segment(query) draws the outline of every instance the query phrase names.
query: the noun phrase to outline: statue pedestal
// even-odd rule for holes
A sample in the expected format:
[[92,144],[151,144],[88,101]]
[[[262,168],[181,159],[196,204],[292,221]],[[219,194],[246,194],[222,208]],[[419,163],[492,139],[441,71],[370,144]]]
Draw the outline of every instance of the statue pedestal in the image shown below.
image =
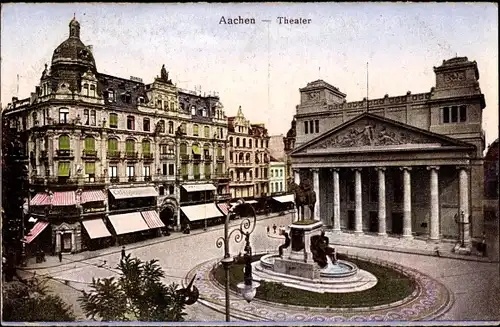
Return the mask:
[[320,276],[320,272],[316,263],[303,262],[295,260],[287,259],[276,258],[274,261],[274,272],[295,276],[310,279],[318,279]]

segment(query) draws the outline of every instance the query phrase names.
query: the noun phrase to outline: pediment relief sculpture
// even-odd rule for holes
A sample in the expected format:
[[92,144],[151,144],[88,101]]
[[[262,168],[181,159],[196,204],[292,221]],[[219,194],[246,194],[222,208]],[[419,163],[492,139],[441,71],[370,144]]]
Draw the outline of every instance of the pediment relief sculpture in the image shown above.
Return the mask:
[[406,144],[419,144],[432,142],[429,138],[407,131],[378,123],[369,122],[364,125],[360,125],[348,128],[348,129],[330,137],[314,146],[310,149],[321,149],[339,147],[350,147],[373,146],[399,145]]

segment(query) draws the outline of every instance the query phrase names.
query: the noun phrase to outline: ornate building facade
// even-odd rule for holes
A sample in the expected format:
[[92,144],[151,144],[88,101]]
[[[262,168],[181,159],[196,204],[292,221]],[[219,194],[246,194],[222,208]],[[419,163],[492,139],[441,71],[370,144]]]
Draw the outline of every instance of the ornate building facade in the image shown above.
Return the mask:
[[332,226],[334,231],[372,232],[384,237],[389,233],[408,238],[419,236],[437,242],[444,238],[458,239],[457,251],[470,251],[472,239],[480,237],[483,231],[483,167],[484,133],[482,129],[482,111],[485,107],[484,97],[479,86],[479,75],[476,62],[471,62],[465,56],[443,61],[442,65],[434,68],[436,83],[429,92],[416,94],[409,92],[405,95],[350,102],[346,102],[346,95],[337,88],[321,80],[312,82],[300,90],[301,100],[296,113],[296,144],[291,155],[296,182],[306,179],[311,182],[317,195],[315,215],[327,225]]
[[[131,235],[155,235],[166,226],[180,226],[181,206],[192,201],[214,199],[217,190],[225,190],[228,182],[225,163],[227,123],[223,107],[217,96],[204,96],[177,88],[168,77],[165,67],[161,68],[161,74],[150,85],[137,78],[125,79],[98,72],[91,48],[84,45],[80,39],[80,24],[73,18],[69,25],[69,37],[54,50],[51,65],[42,72],[40,84],[30,98],[19,100],[15,98],[2,114],[18,132],[28,134],[28,144],[30,183],[29,215],[37,222],[24,241],[30,244],[40,233],[53,240],[46,248],[54,252],[74,252],[91,247],[105,239],[111,243],[129,241]],[[196,192],[205,192],[197,197]]]
[[229,158],[228,164],[230,181],[229,188],[232,198],[254,198],[263,197],[269,195],[268,172],[270,159],[269,152],[269,138],[267,130],[263,124],[252,124],[244,116],[240,105],[236,116],[228,118],[228,124],[229,132],[228,136],[229,142],[228,148]]

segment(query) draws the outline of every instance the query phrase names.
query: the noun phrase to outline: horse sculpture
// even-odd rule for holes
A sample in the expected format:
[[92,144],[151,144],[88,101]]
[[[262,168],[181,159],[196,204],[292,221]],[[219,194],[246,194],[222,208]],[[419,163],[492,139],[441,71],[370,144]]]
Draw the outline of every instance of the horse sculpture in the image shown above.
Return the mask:
[[310,187],[309,183],[302,183],[299,185],[292,181],[290,184],[290,189],[294,194],[295,203],[297,207],[298,220],[305,220],[304,211],[304,207],[307,206],[309,207],[311,213],[309,219],[314,219],[314,209],[316,201],[316,194],[312,188]]

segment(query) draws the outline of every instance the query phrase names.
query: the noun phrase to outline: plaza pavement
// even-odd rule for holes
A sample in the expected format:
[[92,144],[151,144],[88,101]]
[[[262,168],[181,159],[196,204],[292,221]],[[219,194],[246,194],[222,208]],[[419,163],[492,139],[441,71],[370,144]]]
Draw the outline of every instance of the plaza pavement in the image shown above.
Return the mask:
[[[443,242],[438,245],[428,243],[424,240],[416,239],[402,242],[392,237],[380,238],[370,235],[355,236],[347,233],[336,235],[329,234],[330,241],[341,252],[379,259],[415,269],[444,285],[451,292],[449,310],[441,315],[437,320],[500,320],[499,289],[499,272],[498,263],[489,262],[484,258],[473,255],[457,255],[451,252],[454,243]],[[159,263],[166,273],[165,282],[181,284],[192,269],[201,263],[222,258],[223,250],[216,247],[216,239],[223,235],[223,226],[212,226],[206,231],[194,229],[190,235],[174,233],[170,236],[127,245],[126,252],[145,260],[158,259]],[[114,247],[106,249],[64,256],[61,264],[57,257],[47,256],[47,262],[38,264],[31,262],[21,271],[24,275],[34,273],[52,277],[55,292],[64,294],[64,298],[75,307],[75,311],[80,319],[85,319],[76,301],[81,289],[86,291],[93,277],[98,278],[115,276],[120,256],[121,247]],[[290,224],[292,217],[288,214],[283,216],[259,216],[257,226],[251,237],[253,252],[274,252],[283,241],[277,234],[267,232],[267,226],[284,226]],[[223,321],[225,314],[199,303],[187,308],[187,321]],[[230,246],[232,256],[243,251],[244,243],[236,243],[232,240]],[[241,220],[230,222],[233,229]],[[439,247],[440,257],[436,256],[435,246]]]

